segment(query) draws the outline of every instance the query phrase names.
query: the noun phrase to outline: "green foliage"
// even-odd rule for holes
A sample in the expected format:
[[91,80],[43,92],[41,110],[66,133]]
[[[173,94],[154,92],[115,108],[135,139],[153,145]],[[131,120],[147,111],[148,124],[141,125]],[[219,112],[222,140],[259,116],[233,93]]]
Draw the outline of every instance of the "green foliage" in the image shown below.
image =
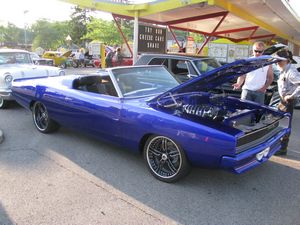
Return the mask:
[[1,26],[0,29],[1,33],[0,38],[1,38],[1,42],[10,43],[8,44],[17,43],[24,43],[24,30],[15,26],[14,24],[9,23],[7,27]]
[[194,38],[195,43],[200,43],[204,42],[205,39],[203,35],[202,34],[192,33],[190,31],[189,35]]
[[[87,25],[87,34],[83,37],[92,40],[98,40],[109,45],[121,44],[124,43],[124,42],[120,33],[114,21],[108,21],[100,19],[92,18],[90,23],[88,24]],[[128,41],[132,41],[133,27],[133,23],[130,21],[123,20],[119,20],[118,23],[120,23],[122,27],[123,28],[121,28],[124,34]]]
[[87,40],[86,36],[87,32],[87,25],[90,23],[91,19],[91,17],[87,14],[91,11],[87,9],[83,9],[77,6],[75,8],[74,6],[74,11],[71,15],[71,20],[68,22],[69,26],[69,35],[71,36],[73,43],[78,44],[76,45],[84,46],[84,42],[86,41],[90,41],[91,40]]
[[32,43],[33,45],[33,49],[38,48],[36,47],[41,47],[45,49],[56,49],[65,43],[65,39],[68,34],[68,22],[56,22],[52,23],[45,20],[39,20],[34,25],[33,24],[31,29],[32,29],[35,35],[35,36]]

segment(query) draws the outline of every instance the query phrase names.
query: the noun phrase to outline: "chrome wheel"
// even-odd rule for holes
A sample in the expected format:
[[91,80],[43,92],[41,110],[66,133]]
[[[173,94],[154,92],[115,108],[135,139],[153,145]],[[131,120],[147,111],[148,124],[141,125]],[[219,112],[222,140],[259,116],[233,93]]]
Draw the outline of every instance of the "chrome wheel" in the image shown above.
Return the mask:
[[33,106],[32,114],[33,116],[33,120],[36,127],[40,132],[44,133],[48,133],[54,131],[58,128],[58,124],[49,118],[48,112],[45,106],[45,105],[40,102],[35,102]]
[[151,136],[146,143],[144,150],[144,156],[151,173],[158,179],[167,182],[173,182],[177,180],[186,174],[189,170],[189,166],[184,153],[180,146],[170,139],[164,136]]

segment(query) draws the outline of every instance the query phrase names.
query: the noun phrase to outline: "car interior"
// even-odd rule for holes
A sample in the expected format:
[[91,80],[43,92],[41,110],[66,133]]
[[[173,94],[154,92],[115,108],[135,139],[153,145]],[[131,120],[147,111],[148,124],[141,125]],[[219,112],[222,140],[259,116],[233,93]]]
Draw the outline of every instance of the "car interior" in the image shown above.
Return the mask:
[[78,78],[73,81],[73,88],[78,90],[96,93],[102,94],[106,95],[117,96],[117,93],[109,77],[105,77],[103,78],[100,76],[83,76]]

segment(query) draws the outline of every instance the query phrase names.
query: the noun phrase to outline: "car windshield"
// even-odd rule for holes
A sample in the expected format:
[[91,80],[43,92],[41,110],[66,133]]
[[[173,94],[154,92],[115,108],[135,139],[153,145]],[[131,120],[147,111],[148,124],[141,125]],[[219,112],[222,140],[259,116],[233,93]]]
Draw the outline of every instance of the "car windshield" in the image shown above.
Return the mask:
[[179,83],[165,68],[160,66],[161,67],[140,67],[124,68],[116,69],[112,70],[113,73],[117,81],[119,87],[124,97],[138,97],[150,95],[157,94],[164,92],[174,87],[179,85]]
[[35,53],[30,53],[30,54],[32,58],[32,59],[36,60],[40,59],[39,55]]
[[27,64],[32,63],[32,61],[30,55],[30,54],[22,52],[3,52],[1,53],[0,54],[0,64]]
[[210,58],[206,58],[208,59],[204,59],[194,60],[194,63],[201,74],[205,73],[221,66],[221,65],[216,59]]

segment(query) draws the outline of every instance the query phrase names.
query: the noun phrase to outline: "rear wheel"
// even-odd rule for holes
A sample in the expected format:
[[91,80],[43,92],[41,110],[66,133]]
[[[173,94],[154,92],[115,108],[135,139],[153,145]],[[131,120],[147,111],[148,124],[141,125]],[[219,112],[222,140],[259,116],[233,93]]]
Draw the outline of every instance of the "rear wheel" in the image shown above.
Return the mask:
[[185,154],[181,147],[168,137],[163,136],[152,135],[148,139],[144,147],[144,158],[147,164],[148,168],[154,177],[162,181],[170,183],[178,180],[186,175],[190,171],[190,166]]
[[4,109],[7,108],[7,107],[9,103],[9,102],[0,97],[0,109]]
[[33,106],[32,113],[34,123],[36,127],[40,132],[45,133],[50,133],[56,131],[59,127],[58,123],[57,123],[51,119],[49,117],[47,109],[43,103],[39,102],[35,102]]

